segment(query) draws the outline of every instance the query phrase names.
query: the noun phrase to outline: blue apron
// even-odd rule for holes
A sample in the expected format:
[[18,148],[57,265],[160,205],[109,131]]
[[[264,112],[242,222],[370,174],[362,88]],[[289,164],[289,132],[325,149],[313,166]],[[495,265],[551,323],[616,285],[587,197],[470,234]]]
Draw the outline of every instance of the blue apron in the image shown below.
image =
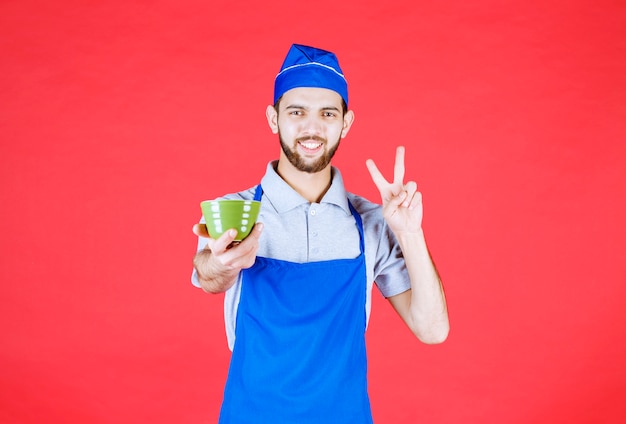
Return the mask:
[[[360,424],[373,423],[367,389],[367,367],[365,341],[366,313],[366,273],[362,219],[350,203],[349,205],[360,234],[360,255],[356,258],[304,263],[298,263],[259,257],[251,268],[243,271],[241,292],[236,321],[235,341],[219,420],[220,424],[325,424],[340,423]],[[261,200],[262,188],[258,185],[254,200]]]

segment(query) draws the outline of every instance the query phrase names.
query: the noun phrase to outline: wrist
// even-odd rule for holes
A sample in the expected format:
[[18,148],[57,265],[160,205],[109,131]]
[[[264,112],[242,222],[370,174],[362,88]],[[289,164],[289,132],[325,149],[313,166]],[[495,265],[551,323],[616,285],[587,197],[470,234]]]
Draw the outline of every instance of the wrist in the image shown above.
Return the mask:
[[408,243],[412,244],[418,242],[425,242],[425,237],[423,229],[420,227],[418,230],[399,231],[395,234],[397,239],[400,244]]
[[197,273],[199,283],[204,291],[212,293],[220,293],[229,289],[234,283],[240,271],[234,269],[225,267],[215,261],[212,252],[207,248],[198,252],[195,257],[193,263]]

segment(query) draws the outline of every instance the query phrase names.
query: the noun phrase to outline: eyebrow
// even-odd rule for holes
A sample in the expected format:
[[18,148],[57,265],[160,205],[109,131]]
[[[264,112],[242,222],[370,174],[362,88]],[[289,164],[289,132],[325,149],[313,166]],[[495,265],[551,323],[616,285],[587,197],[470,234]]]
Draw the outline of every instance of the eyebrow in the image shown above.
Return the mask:
[[[285,107],[285,110],[294,109],[298,109],[309,110],[310,108],[305,106],[296,104],[292,104]],[[332,111],[341,112],[340,108],[339,108],[335,106],[326,106],[319,109],[322,111]]]

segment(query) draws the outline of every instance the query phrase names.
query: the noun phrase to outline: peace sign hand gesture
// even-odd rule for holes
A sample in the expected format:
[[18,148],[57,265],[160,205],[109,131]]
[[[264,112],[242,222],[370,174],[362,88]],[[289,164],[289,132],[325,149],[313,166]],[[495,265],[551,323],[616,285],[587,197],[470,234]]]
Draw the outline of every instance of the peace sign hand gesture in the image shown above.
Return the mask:
[[422,220],[423,216],[422,197],[421,193],[417,189],[417,184],[413,180],[403,184],[405,170],[404,163],[404,157],[405,149],[401,145],[396,151],[393,182],[387,181],[378,169],[373,160],[369,159],[366,161],[366,165],[375,184],[380,192],[382,201],[383,211],[383,216],[392,231],[398,236],[403,233],[417,233],[421,231]]

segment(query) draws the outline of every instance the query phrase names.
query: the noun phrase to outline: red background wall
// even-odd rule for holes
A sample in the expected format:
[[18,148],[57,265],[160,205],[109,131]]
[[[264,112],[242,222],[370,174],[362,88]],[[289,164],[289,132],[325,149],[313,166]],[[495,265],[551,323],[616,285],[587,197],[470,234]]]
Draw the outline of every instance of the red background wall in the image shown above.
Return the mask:
[[418,181],[425,198],[425,230],[447,290],[452,327],[447,343],[426,347],[414,340],[378,293],[368,334],[372,404],[377,423],[626,423],[626,267],[625,263],[626,7],[618,1],[451,2],[244,2],[162,1],[56,2],[4,0],[0,4],[0,282],[0,422],[179,423],[215,422],[229,358],[223,328],[221,297],[203,294],[188,282],[196,242],[190,227],[200,217],[199,201],[255,184],[280,148],[265,124],[264,109],[271,99],[273,79],[291,42],[311,44],[337,52],[349,81],[356,122],[336,157],[350,190],[380,200],[363,162],[370,156],[390,175],[396,144],[407,145],[407,176]]

